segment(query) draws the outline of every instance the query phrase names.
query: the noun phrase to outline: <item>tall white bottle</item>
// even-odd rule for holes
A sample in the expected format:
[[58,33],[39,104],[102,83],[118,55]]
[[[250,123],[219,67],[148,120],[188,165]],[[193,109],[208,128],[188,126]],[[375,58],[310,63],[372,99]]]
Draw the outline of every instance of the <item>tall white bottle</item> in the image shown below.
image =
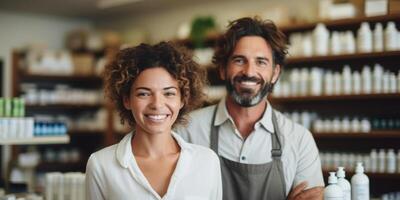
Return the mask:
[[373,50],[372,43],[372,32],[370,28],[370,26],[368,22],[363,22],[358,30],[357,35],[357,48],[358,52],[363,53],[373,52],[371,51]]
[[344,200],[344,194],[342,188],[337,184],[338,182],[338,180],[336,176],[335,177],[335,172],[330,172],[329,171],[330,175],[328,178],[328,184],[329,184],[324,190],[324,200]]
[[364,169],[362,163],[363,162],[358,162],[356,168],[356,173],[351,179],[351,185],[352,191],[351,189],[352,196],[352,200],[368,200],[370,199],[369,188],[369,178],[364,173]]
[[344,200],[351,200],[351,186],[348,180],[345,179],[345,174],[344,167],[338,167],[338,171],[336,172],[338,179],[337,185],[338,185],[342,188],[344,195]]

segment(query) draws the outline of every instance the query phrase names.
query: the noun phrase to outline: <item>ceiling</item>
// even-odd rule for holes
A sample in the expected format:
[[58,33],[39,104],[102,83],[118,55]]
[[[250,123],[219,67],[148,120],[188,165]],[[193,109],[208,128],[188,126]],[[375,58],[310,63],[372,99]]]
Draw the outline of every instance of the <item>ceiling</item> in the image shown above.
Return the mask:
[[[100,18],[139,14],[162,9],[167,9],[188,4],[192,4],[200,1],[194,0],[143,0],[136,2],[132,1],[119,6],[103,9],[98,8],[96,4],[100,0],[0,0],[0,10],[12,11],[37,14],[42,14],[66,17],[96,19]],[[104,0],[107,1],[121,1],[119,0]],[[206,1],[211,2],[211,0],[206,0]],[[200,2],[205,2],[204,0]]]

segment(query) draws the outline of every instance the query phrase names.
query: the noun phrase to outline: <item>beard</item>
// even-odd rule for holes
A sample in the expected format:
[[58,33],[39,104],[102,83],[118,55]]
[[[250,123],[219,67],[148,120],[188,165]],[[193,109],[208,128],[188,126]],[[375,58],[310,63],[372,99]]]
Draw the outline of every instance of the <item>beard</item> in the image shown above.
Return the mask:
[[[266,82],[262,79],[252,76],[254,77],[249,77],[245,75],[241,75],[243,76],[236,76],[231,80],[226,79],[225,83],[228,93],[237,104],[244,107],[250,107],[254,106],[258,104],[265,99],[269,92],[271,92],[273,85],[271,82]],[[236,89],[234,85],[235,83],[239,83],[242,81],[250,81],[261,85],[261,87],[257,92],[255,89],[247,88]]]

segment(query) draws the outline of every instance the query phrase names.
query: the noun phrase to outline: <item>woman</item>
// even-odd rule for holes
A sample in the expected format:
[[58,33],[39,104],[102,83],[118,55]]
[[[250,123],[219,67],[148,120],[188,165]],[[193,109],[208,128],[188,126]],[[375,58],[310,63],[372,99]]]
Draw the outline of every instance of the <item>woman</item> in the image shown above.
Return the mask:
[[184,116],[190,111],[199,106],[203,96],[202,87],[206,76],[186,52],[169,43],[162,42],[153,46],[142,44],[136,47],[121,50],[114,61],[107,67],[105,75],[107,96],[113,101],[120,115],[122,124],[127,121],[134,131],[127,135],[117,144],[101,150],[91,155],[87,164],[86,177],[87,200],[125,200],[129,199],[148,200],[158,199],[169,200],[202,200],[222,200],[222,190],[219,159],[212,151],[207,148],[187,143],[178,135],[171,130],[175,123],[185,123]]

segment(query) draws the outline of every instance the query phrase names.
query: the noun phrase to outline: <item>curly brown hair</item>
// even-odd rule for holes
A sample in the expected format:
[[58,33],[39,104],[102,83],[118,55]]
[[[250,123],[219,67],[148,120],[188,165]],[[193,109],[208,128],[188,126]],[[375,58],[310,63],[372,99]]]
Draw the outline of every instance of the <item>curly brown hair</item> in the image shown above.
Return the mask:
[[263,38],[268,43],[272,50],[273,61],[273,65],[278,64],[283,67],[285,58],[288,52],[287,41],[286,37],[276,26],[272,21],[268,20],[262,20],[258,17],[250,18],[251,17],[246,17],[235,20],[229,23],[227,32],[221,36],[217,42],[216,46],[216,50],[212,60],[215,65],[219,68],[225,68],[231,55],[232,54],[237,43],[242,37],[247,36],[259,36]]
[[179,112],[176,123],[187,123],[186,114],[202,105],[204,97],[203,88],[206,82],[206,72],[197,63],[192,60],[192,56],[187,49],[176,45],[170,42],[161,42],[155,45],[141,44],[135,47],[123,49],[119,51],[114,59],[106,67],[104,74],[106,96],[111,99],[117,110],[121,118],[122,125],[126,120],[132,128],[136,124],[132,113],[124,107],[123,98],[130,96],[130,90],[132,85],[141,72],[147,69],[157,67],[161,67],[165,69],[177,80],[181,94],[181,98],[184,105]]

